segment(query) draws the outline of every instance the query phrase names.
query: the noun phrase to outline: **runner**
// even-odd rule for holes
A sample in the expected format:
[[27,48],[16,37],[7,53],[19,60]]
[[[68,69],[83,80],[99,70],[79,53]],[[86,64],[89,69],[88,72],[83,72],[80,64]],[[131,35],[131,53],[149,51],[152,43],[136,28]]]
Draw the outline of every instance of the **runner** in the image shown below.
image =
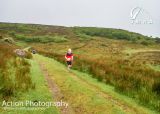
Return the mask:
[[68,50],[65,56],[66,61],[68,66],[68,70],[70,70],[71,66],[72,68],[73,58],[73,54],[71,49],[68,49]]

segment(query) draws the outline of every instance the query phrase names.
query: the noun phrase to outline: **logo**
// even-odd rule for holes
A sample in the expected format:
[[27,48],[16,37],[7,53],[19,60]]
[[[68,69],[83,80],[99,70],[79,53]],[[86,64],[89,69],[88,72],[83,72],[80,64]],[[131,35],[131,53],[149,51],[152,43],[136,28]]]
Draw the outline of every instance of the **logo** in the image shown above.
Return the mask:
[[132,9],[130,13],[130,19],[132,24],[153,24],[153,21],[150,15],[146,10],[141,7],[136,7]]

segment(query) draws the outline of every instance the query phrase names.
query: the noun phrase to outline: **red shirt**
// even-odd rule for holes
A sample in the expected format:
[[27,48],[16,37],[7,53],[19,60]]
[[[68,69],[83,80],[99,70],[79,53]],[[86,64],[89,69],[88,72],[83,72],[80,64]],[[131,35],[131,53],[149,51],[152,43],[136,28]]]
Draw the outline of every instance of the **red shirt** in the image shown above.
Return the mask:
[[68,58],[72,59],[73,55],[72,53],[68,53],[64,56],[66,56],[66,58]]

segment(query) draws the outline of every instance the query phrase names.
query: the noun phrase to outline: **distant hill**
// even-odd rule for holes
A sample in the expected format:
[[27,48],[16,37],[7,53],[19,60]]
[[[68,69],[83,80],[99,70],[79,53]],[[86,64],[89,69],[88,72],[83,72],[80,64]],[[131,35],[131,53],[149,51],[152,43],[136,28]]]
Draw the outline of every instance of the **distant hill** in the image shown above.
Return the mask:
[[[126,30],[109,28],[105,28],[89,27],[72,27],[56,26],[46,25],[34,24],[30,24],[12,23],[0,23],[0,35],[8,35],[15,38],[15,37],[20,35],[22,34],[30,37],[35,36],[60,36],[71,39],[83,38],[87,38],[90,36],[97,36],[106,38],[122,40],[126,40],[130,41],[134,43],[138,43],[146,45],[155,43],[159,43],[159,38],[154,39],[150,37],[142,35],[142,34],[131,32]],[[50,40],[46,42],[53,41],[51,40]],[[33,40],[28,40],[31,41],[35,41]]]

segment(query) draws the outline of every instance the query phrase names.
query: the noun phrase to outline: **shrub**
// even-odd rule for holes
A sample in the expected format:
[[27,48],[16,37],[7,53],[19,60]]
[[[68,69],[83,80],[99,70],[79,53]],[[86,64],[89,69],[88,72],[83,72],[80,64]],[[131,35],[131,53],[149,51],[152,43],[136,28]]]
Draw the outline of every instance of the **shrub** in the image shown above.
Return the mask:
[[25,51],[25,58],[30,59],[34,58],[33,57],[31,53],[32,52]]
[[30,75],[30,65],[25,59],[17,57],[14,55],[13,50],[14,50],[17,48],[12,45],[0,44],[0,78],[1,83],[0,84],[0,95],[6,99],[7,99],[12,96],[16,94],[17,92],[22,91],[26,91],[31,88],[31,90],[34,86],[34,83],[33,85]]
[[85,34],[79,33],[78,32],[77,37],[81,38],[80,39],[80,41],[91,40],[93,38],[90,36]]
[[152,91],[154,92],[158,95],[160,96],[160,80],[158,80],[153,84]]
[[17,34],[14,36],[18,39],[16,40],[21,40],[27,42],[33,42],[46,43],[53,42],[57,43],[69,41],[64,37],[66,36],[46,36],[48,35],[42,36],[26,36],[21,34]]
[[76,35],[79,36],[85,35],[90,36],[98,36],[108,38],[114,39],[118,39],[122,40],[120,39],[131,41],[135,43],[137,43],[141,41],[142,38],[145,41],[142,41],[142,44],[146,45],[150,44],[155,43],[155,40],[152,38],[136,33],[130,32],[126,30],[119,29],[105,28],[88,27],[74,27],[73,30]]

